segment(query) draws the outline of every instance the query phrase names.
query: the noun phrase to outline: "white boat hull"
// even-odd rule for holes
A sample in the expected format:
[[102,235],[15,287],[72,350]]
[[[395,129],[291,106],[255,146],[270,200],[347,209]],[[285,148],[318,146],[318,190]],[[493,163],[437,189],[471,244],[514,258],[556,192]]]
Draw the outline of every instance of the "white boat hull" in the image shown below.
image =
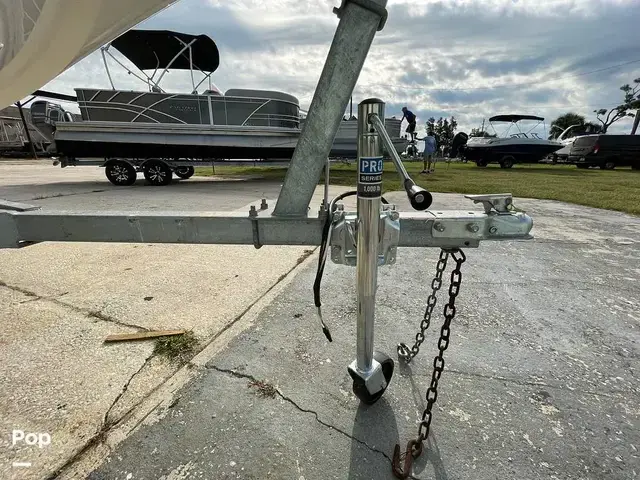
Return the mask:
[[73,122],[59,124],[55,136],[55,150],[59,155],[70,158],[232,158],[291,158],[300,134],[300,129],[268,127],[168,124],[155,124],[120,122]]

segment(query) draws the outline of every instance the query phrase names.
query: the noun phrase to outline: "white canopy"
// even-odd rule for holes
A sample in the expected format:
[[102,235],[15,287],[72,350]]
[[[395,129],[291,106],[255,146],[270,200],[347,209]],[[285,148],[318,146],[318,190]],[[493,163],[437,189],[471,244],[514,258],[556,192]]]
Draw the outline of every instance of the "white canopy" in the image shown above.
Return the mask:
[[26,2],[20,0],[0,0],[0,108],[10,105],[37,90],[68,68],[103,45],[109,42],[140,22],[174,2],[174,0],[33,0]]

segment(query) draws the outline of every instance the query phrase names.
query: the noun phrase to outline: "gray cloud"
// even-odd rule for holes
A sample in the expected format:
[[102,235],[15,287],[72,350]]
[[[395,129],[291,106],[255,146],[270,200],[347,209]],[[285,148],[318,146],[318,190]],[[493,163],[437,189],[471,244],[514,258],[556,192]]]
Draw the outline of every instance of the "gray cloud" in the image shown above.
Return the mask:
[[270,51],[270,44],[256,32],[245,26],[234,11],[226,6],[214,7],[204,1],[182,0],[175,4],[165,11],[140,24],[138,28],[175,30],[193,34],[207,34],[213,39],[222,51]]

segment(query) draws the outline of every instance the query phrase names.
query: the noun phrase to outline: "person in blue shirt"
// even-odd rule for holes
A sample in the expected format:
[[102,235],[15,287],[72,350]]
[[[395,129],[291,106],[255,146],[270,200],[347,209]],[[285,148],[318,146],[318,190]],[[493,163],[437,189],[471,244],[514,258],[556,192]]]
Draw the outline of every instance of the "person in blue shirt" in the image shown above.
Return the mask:
[[411,141],[415,140],[416,118],[415,114],[409,110],[408,110],[406,106],[402,108],[403,114],[403,118],[402,116],[401,123],[405,118],[408,123],[407,129],[405,131],[410,134]]
[[[422,174],[433,173],[435,168],[436,161],[434,156],[436,152],[437,148],[437,143],[434,135],[432,131],[429,131],[425,137],[416,139],[421,141],[425,141],[425,146],[423,154],[423,169],[420,173]],[[431,168],[433,163],[433,169]]]

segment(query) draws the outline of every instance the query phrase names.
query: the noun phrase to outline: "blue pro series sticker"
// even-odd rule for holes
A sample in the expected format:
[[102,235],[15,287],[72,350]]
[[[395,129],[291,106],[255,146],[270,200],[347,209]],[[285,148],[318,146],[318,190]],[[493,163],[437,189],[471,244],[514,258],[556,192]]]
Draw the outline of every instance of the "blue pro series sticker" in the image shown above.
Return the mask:
[[381,190],[383,167],[383,157],[360,157],[358,163],[358,174],[357,193],[359,197],[372,198],[377,198],[381,196]]

